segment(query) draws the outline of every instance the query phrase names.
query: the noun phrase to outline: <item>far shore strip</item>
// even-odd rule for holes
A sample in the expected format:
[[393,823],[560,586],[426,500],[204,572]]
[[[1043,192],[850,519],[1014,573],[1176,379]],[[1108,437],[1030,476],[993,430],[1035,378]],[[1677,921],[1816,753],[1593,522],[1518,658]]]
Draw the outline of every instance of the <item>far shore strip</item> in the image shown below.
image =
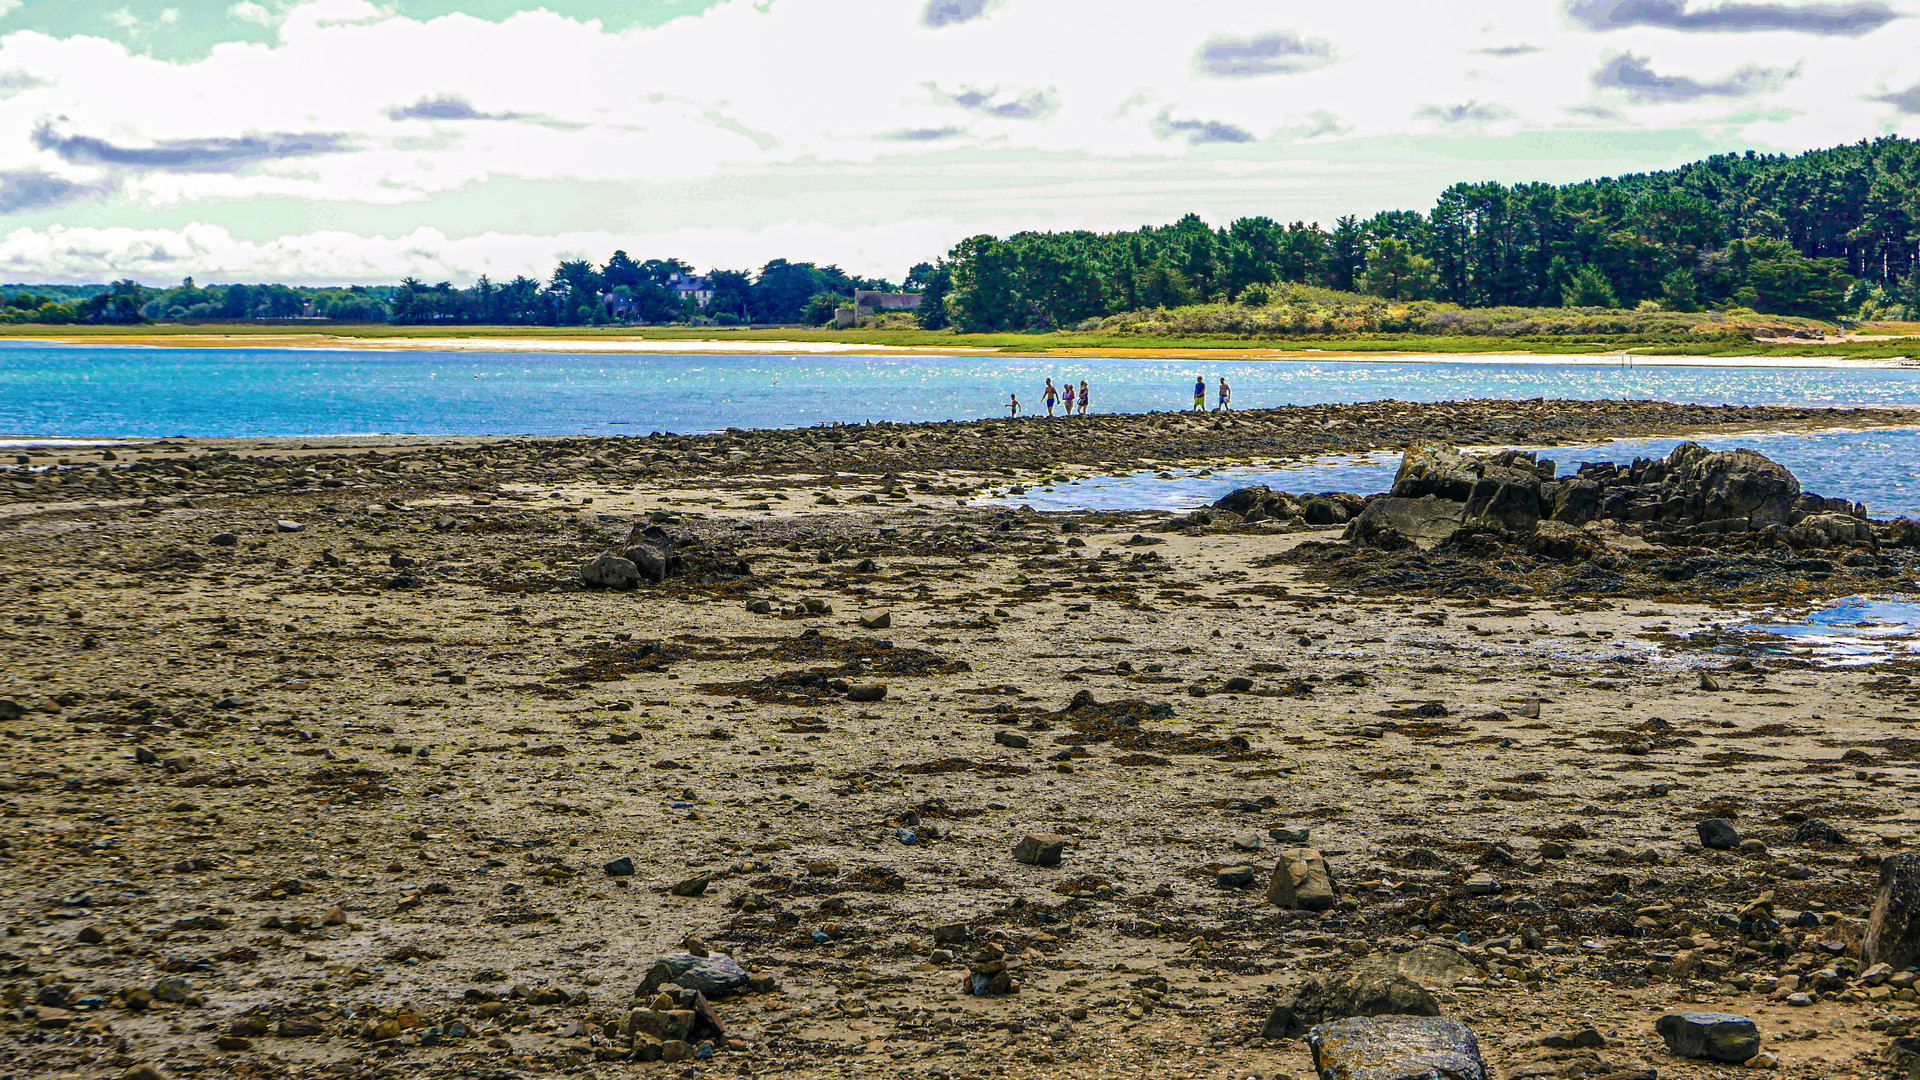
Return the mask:
[[77,346],[127,346],[177,348],[254,348],[304,350],[402,350],[498,352],[514,353],[772,355],[987,355],[1007,357],[1154,359],[1221,362],[1262,360],[1425,363],[1446,364],[1495,363],[1523,365],[1711,367],[1785,369],[1894,369],[1920,367],[1920,361],[1904,358],[1661,355],[1627,351],[1575,354],[1548,354],[1517,352],[1457,353],[1401,352],[1356,352],[1302,348],[1116,348],[1066,347],[1030,352],[987,347],[951,345],[894,345],[807,341],[694,339],[469,337],[446,338],[366,337],[310,335],[135,335],[108,337],[83,336],[10,339],[19,342],[42,340]]

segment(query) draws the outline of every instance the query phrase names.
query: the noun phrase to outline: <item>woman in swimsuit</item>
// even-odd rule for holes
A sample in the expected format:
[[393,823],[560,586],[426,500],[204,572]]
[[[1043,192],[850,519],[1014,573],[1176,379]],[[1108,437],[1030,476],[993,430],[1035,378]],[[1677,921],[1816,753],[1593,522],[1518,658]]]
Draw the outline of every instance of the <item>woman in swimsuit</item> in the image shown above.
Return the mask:
[[1080,381],[1078,391],[1078,408],[1080,416],[1084,416],[1087,410],[1089,398],[1089,391],[1088,382],[1084,379]]

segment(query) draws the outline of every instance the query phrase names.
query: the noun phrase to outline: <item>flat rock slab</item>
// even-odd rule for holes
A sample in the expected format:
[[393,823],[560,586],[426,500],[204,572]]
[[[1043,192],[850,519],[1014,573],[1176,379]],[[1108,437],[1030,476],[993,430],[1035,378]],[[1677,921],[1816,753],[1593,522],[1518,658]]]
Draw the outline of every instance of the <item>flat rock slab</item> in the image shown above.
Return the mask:
[[1487,1080],[1474,1033],[1458,1020],[1436,1017],[1382,1016],[1345,1019],[1317,1026],[1306,1036],[1320,1080]]
[[1665,1041],[1668,1049],[1677,1056],[1728,1062],[1743,1062],[1756,1055],[1760,1048],[1760,1035],[1755,1021],[1743,1016],[1720,1013],[1686,1012],[1665,1014],[1656,1023],[1656,1029]]

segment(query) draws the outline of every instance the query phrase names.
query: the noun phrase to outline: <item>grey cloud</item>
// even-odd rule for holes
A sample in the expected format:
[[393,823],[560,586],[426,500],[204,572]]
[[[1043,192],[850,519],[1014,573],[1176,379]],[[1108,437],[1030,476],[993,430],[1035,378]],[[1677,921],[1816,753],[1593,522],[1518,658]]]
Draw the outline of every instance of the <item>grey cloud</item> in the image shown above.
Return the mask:
[[1565,107],[1567,113],[1585,118],[1608,121],[1620,121],[1626,119],[1624,115],[1615,109],[1595,103],[1583,103]]
[[1241,127],[1220,121],[1172,118],[1170,107],[1161,111],[1152,121],[1151,130],[1155,137],[1162,140],[1184,138],[1189,145],[1199,145],[1221,143],[1247,143],[1255,140],[1255,136]]
[[990,5],[990,0],[927,0],[921,16],[923,24],[929,27],[936,28],[965,23],[983,17]]
[[1875,96],[1873,100],[1893,105],[1901,112],[1908,115],[1920,115],[1920,82],[1904,90],[1891,92]]
[[1856,37],[1864,35],[1904,16],[1881,2],[1803,3],[1735,2],[1691,10],[1689,0],[1567,0],[1566,13],[1576,24],[1590,30],[1604,31],[1636,26],[1649,26],[1691,32],[1731,32],[1790,31],[1820,35]]
[[1500,105],[1471,100],[1463,103],[1447,105],[1426,104],[1422,106],[1413,113],[1415,119],[1431,120],[1450,125],[1492,123],[1513,118],[1518,115],[1512,110]]
[[936,128],[918,128],[902,129],[879,134],[874,137],[885,141],[904,142],[928,142],[944,140],[965,134],[965,129],[958,127],[940,127]]
[[1299,139],[1309,139],[1331,135],[1344,134],[1352,130],[1351,126],[1341,121],[1338,116],[1328,110],[1315,110],[1307,115],[1307,123],[1287,129],[1287,134]]
[[1798,65],[1789,69],[1745,65],[1717,80],[1703,81],[1686,76],[1658,74],[1646,58],[1631,52],[1610,57],[1591,77],[1592,84],[1598,89],[1622,91],[1630,101],[1640,104],[1685,102],[1711,98],[1747,98],[1779,89],[1800,73]]
[[0,96],[7,96],[49,85],[49,81],[20,69],[0,72]]
[[1496,58],[1511,58],[1538,53],[1544,51],[1543,47],[1527,44],[1511,44],[1513,45],[1494,46],[1473,50],[1471,52]]
[[538,114],[514,112],[484,112],[463,97],[449,92],[433,96],[424,97],[410,105],[397,105],[389,107],[384,114],[393,121],[417,120],[440,121],[494,121],[530,123],[558,130],[577,131],[587,127],[584,123],[561,121]]
[[1296,74],[1319,69],[1336,61],[1336,50],[1332,43],[1321,39],[1305,39],[1290,31],[1272,31],[1247,38],[1216,36],[1208,39],[1195,54],[1193,65],[1198,74],[1219,78],[1243,78],[1279,74]]
[[1002,100],[998,87],[988,90],[965,88],[956,93],[944,91],[933,85],[928,84],[936,96],[950,104],[981,115],[1002,119],[1027,120],[1043,119],[1056,111],[1060,102],[1051,90],[1031,89]]
[[410,105],[395,105],[385,110],[388,118],[397,121],[413,119],[449,121],[494,120],[514,120],[523,118],[519,113],[489,113],[481,111],[465,99],[455,94],[446,93],[421,99]]
[[64,204],[96,193],[101,190],[99,185],[81,183],[39,170],[0,171],[0,214],[47,208]]
[[57,134],[50,122],[43,122],[31,136],[36,148],[51,151],[69,163],[132,169],[186,172],[210,172],[225,171],[270,161],[303,158],[346,152],[354,148],[348,135],[321,133],[251,133],[236,137],[166,140],[142,147],[121,146],[90,136]]

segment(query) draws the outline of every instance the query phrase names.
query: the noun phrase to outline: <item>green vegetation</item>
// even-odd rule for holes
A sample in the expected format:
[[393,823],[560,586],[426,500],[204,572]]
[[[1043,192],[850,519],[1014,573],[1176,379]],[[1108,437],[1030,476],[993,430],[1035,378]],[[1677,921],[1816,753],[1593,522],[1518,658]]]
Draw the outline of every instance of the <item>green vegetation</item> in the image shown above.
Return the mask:
[[1548,308],[1495,307],[1471,308],[1430,300],[1397,300],[1300,285],[1248,289],[1240,304],[1210,304],[1127,312],[1082,324],[1085,329],[1151,337],[1226,337],[1272,341],[1333,336],[1410,334],[1431,337],[1467,336],[1488,339],[1576,339],[1637,343],[1749,341],[1755,338],[1820,338],[1832,329],[1828,325],[1806,318],[1763,315],[1747,309],[1674,313],[1650,304],[1646,310],[1626,311],[1599,306]]
[[1214,229],[1192,214],[1172,225],[1119,233],[1022,233],[1003,239],[978,235],[956,245],[932,271],[942,303],[922,306],[922,325],[980,331],[1074,327],[1125,312],[1233,302],[1278,284],[1304,284],[1407,301],[1433,299],[1468,307],[1654,307],[1675,313],[1726,307],[1814,319],[1920,317],[1920,141],[1890,137],[1796,156],[1722,155],[1670,171],[1564,185],[1479,183],[1450,186],[1429,212],[1390,211],[1365,220],[1344,216],[1330,229],[1251,216]]

